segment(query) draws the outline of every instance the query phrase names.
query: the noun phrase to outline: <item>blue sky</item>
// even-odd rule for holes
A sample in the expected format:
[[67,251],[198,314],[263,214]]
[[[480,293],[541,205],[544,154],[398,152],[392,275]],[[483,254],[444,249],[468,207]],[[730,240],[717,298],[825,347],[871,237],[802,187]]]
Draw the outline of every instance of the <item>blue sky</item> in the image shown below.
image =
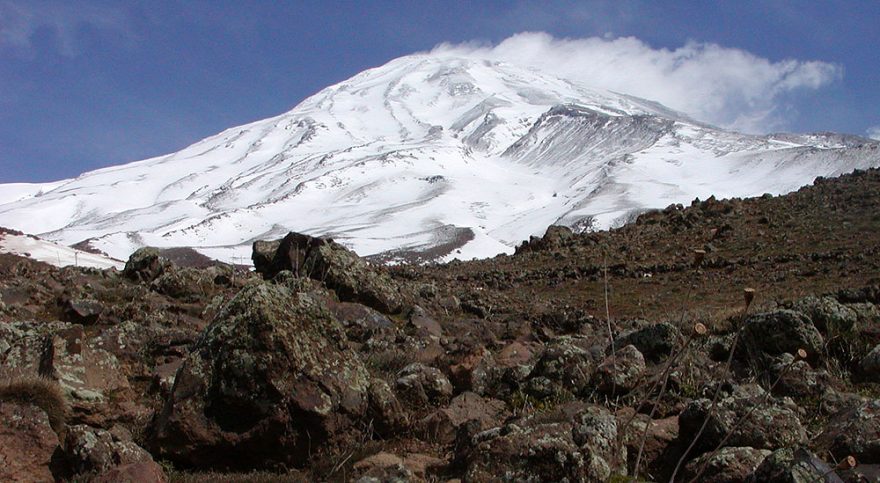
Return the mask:
[[75,176],[85,171],[172,152],[224,129],[284,112],[320,89],[399,56],[448,44],[442,48],[499,56],[511,61],[523,60],[576,80],[598,79],[600,86],[656,99],[699,118],[727,127],[753,131],[836,131],[880,137],[880,1],[721,2],[609,1],[605,2],[437,1],[229,1],[74,1],[0,0],[0,182],[49,181]]

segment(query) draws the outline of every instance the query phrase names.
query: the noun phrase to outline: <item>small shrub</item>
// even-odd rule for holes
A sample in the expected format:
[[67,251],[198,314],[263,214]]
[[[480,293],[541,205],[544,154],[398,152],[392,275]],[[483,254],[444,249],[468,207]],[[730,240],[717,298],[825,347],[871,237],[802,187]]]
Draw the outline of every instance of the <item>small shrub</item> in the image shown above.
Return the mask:
[[393,377],[401,370],[413,361],[412,355],[404,351],[395,349],[383,350],[385,351],[371,353],[366,359],[365,364],[372,372],[377,372],[381,375],[389,378]]
[[49,379],[38,376],[23,376],[9,379],[0,383],[0,402],[8,401],[32,404],[40,408],[47,414],[51,428],[57,433],[61,433],[65,425],[68,413],[68,405],[65,397],[58,383]]

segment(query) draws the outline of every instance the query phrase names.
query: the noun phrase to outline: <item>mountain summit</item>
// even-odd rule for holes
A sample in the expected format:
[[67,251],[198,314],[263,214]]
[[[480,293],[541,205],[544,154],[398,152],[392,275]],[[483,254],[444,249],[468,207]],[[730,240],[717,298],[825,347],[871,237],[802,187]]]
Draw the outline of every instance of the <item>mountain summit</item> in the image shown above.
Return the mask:
[[820,176],[832,176],[880,164],[880,143],[861,137],[833,134],[751,136],[718,129],[647,100],[590,88],[532,70],[494,61],[429,54],[403,57],[325,89],[280,116],[229,129],[169,155],[86,173],[74,179],[39,185],[0,185],[0,224],[69,245],[83,243],[123,260],[139,246],[190,247],[224,261],[248,256],[253,240],[278,238],[291,231],[332,237],[362,255],[415,260],[485,257],[513,250],[514,245],[556,223],[582,230],[620,225],[644,210],[707,197],[741,197],[793,191]]

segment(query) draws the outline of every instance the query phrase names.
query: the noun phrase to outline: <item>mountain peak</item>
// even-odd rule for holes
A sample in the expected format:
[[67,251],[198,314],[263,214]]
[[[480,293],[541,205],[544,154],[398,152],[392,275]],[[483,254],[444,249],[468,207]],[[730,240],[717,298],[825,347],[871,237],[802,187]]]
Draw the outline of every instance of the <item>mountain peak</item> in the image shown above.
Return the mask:
[[0,223],[68,245],[83,241],[119,259],[142,246],[187,246],[224,260],[247,256],[252,240],[278,237],[289,231],[331,236],[363,255],[407,256],[420,251],[420,258],[484,257],[511,251],[517,243],[555,223],[578,227],[605,227],[619,224],[640,211],[711,195],[723,197],[780,193],[796,189],[819,175],[828,176],[878,164],[877,142],[841,143],[835,134],[750,136],[723,131],[696,122],[654,102],[586,87],[531,69],[500,62],[431,53],[402,57],[322,90],[282,115],[227,130],[170,155],[86,173],[74,179],[32,189],[15,186],[12,201],[0,205]]

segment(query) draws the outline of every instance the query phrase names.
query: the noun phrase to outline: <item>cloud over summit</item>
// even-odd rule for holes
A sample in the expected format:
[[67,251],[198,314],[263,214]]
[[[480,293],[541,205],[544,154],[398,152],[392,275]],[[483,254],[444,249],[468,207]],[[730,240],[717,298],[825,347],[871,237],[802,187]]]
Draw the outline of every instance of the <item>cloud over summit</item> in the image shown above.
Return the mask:
[[840,66],[826,62],[788,59],[775,62],[743,50],[714,44],[691,41],[676,49],[654,48],[636,37],[560,39],[545,33],[526,32],[514,35],[496,45],[462,44],[441,44],[434,48],[433,53],[493,59],[533,67],[587,86],[602,88],[653,100],[703,121],[746,132],[765,132],[786,127],[785,112],[791,108],[786,98],[808,90],[815,90],[839,80],[844,73]]

